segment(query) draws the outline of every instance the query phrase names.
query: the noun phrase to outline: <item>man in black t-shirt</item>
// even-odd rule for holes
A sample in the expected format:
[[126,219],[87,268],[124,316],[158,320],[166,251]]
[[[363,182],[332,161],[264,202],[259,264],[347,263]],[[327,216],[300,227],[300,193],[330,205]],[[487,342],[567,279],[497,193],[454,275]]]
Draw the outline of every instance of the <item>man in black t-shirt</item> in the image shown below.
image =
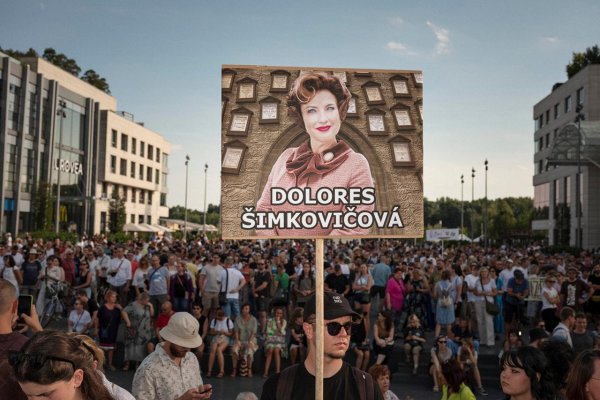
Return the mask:
[[[332,292],[324,292],[324,299],[323,368],[323,399],[363,400],[383,400],[383,396],[377,384],[370,375],[353,367],[342,360],[349,346],[351,329],[354,317],[359,317],[351,308],[346,298],[339,294]],[[308,354],[304,363],[294,365],[285,369],[281,373],[273,375],[264,382],[261,400],[285,399],[290,400],[311,400],[315,398],[315,385],[316,363],[316,339],[315,335],[316,307],[315,295],[307,301],[304,310],[304,320],[303,327],[308,344]]]
[[340,265],[336,264],[334,268],[334,273],[326,275],[325,284],[325,289],[330,290],[342,295],[347,296],[349,292],[350,288],[348,277],[342,273]]
[[23,281],[21,293],[23,294],[32,295],[35,299],[37,292],[37,287],[38,279],[40,272],[42,268],[41,263],[37,259],[38,254],[36,249],[31,249],[28,254],[27,260],[23,262],[21,266],[21,270],[23,278]]

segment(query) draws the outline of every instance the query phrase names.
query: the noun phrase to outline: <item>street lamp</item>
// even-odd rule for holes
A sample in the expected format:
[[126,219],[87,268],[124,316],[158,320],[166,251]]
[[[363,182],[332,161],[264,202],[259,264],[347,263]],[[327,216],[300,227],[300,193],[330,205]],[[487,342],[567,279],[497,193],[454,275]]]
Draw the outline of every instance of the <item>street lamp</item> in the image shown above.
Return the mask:
[[186,159],[185,164],[186,170],[185,191],[185,195],[184,216],[184,229],[183,238],[184,242],[186,242],[187,236],[187,214],[188,208],[187,204],[188,194],[188,179],[189,163],[190,159],[189,155],[186,155]]
[[203,223],[203,235],[206,236],[206,223],[207,203],[207,175],[208,165],[209,164],[205,163],[205,171],[204,169],[205,175],[205,183],[204,204]]
[[471,221],[471,231],[470,233],[472,237],[474,234],[474,222],[473,218],[474,206],[474,186],[475,170],[473,166],[472,168],[472,201],[470,207],[471,205],[471,213],[470,217]]
[[59,137],[58,146],[58,154],[57,161],[55,167],[57,170],[57,192],[55,210],[55,233],[59,234],[60,220],[60,211],[61,189],[61,185],[60,181],[61,175],[60,161],[62,156],[63,120],[67,116],[65,110],[67,103],[63,100],[59,100],[59,110],[58,108],[56,114],[60,119]]
[[464,231],[464,174],[462,174],[460,180],[461,178],[461,230],[460,234],[462,235]]
[[576,153],[577,159],[576,193],[576,210],[577,218],[576,241],[576,247],[581,249],[582,245],[581,216],[581,172],[582,174],[581,167],[581,121],[585,120],[585,116],[582,112],[583,108],[583,104],[578,104],[576,107],[576,116],[575,121],[578,127],[578,136]]
[[486,158],[484,163],[485,167],[485,191],[484,212],[484,234],[485,246],[487,249],[488,243],[488,206],[487,185],[488,165],[488,161]]

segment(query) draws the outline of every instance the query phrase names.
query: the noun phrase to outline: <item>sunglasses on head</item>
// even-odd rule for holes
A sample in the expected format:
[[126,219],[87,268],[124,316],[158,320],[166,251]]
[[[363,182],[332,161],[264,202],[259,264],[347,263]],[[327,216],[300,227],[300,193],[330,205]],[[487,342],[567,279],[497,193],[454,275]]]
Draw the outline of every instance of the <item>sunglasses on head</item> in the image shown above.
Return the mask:
[[36,353],[26,353],[15,351],[8,351],[8,359],[9,363],[12,367],[16,369],[20,367],[23,362],[27,362],[28,368],[35,369],[41,369],[47,361],[57,361],[70,363],[75,370],[75,365],[73,361],[66,359],[58,357],[52,356]]
[[332,336],[337,336],[340,332],[342,328],[343,327],[347,335],[351,335],[352,321],[349,321],[344,324],[342,324],[338,322],[330,322],[325,324],[328,334]]

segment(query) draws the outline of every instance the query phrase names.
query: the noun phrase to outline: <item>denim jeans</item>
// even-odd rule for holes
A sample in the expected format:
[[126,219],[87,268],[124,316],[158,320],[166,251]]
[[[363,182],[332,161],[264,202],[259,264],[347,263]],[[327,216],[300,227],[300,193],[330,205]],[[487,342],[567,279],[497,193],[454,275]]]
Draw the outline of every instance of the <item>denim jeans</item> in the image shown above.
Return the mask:
[[183,298],[174,297],[173,300],[173,307],[176,312],[182,312],[189,311],[189,302],[187,299]]
[[223,311],[224,311],[226,316],[233,320],[235,320],[236,317],[240,315],[240,310],[239,301],[240,300],[236,299],[229,298],[227,303],[223,307],[222,305]]

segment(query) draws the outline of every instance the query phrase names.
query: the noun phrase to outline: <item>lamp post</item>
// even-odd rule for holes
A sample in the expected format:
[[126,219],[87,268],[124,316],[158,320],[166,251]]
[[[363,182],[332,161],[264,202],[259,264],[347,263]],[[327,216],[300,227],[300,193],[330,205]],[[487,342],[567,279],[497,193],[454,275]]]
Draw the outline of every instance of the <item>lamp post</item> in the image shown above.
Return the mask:
[[58,108],[56,114],[60,119],[59,137],[58,146],[58,155],[55,166],[54,166],[57,170],[57,190],[55,210],[55,233],[59,234],[60,222],[60,212],[61,190],[61,174],[60,161],[62,156],[63,124],[63,119],[66,118],[66,114],[65,110],[66,106],[66,102],[63,100],[59,100],[59,110]]
[[488,206],[487,185],[488,165],[488,161],[486,158],[484,163],[485,169],[485,189],[484,210],[484,227],[483,231],[484,235],[484,244],[487,249],[488,243]]
[[206,236],[206,223],[207,203],[207,175],[208,165],[209,164],[205,163],[205,183],[204,204],[203,223],[203,235]]
[[190,159],[189,155],[186,155],[185,167],[186,167],[185,191],[184,220],[184,228],[183,239],[185,243],[187,240],[187,216],[188,208],[187,204],[188,194],[188,179],[189,163]]
[[586,119],[582,112],[583,108],[583,104],[578,104],[576,108],[576,116],[575,121],[578,127],[578,136],[576,153],[577,159],[576,193],[576,213],[577,217],[576,240],[576,247],[581,249],[582,245],[581,216],[581,172],[581,144],[582,139],[581,132],[581,121]]
[[474,186],[475,170],[473,166],[472,169],[472,193],[471,212],[471,217],[470,215],[471,222],[471,231],[470,233],[472,237],[474,234],[474,222],[473,218],[474,204]]
[[460,180],[461,178],[461,229],[460,234],[462,235],[464,231],[464,174],[462,174]]

